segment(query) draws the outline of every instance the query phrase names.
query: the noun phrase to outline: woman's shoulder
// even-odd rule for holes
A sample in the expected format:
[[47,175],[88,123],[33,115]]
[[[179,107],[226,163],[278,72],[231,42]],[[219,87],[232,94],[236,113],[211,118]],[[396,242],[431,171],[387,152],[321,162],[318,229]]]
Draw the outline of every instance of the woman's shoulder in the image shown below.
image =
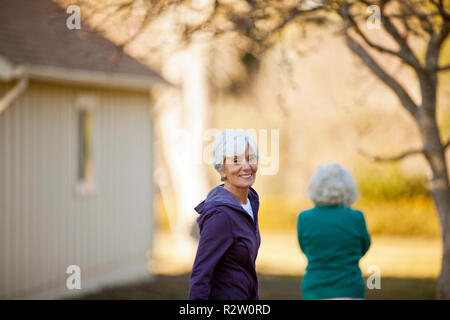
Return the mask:
[[298,216],[301,217],[311,217],[315,216],[314,213],[320,212],[333,214],[331,213],[335,212],[344,212],[351,216],[358,217],[364,216],[363,215],[362,211],[348,207],[344,206],[315,206],[315,207],[301,211]]
[[299,221],[300,219],[304,219],[310,217],[316,210],[316,208],[314,207],[312,208],[300,211],[300,214],[299,212],[298,216]]
[[363,212],[360,210],[348,207],[346,207],[344,216],[348,217],[347,220],[348,221],[352,223],[356,223],[359,226],[365,223],[365,218]]
[[354,216],[359,218],[362,217],[363,217],[363,212],[361,210],[352,208],[350,207],[345,207],[345,210],[350,214]]
[[220,206],[215,206],[207,208],[206,208],[202,214],[201,213],[197,220],[200,228],[204,228],[203,227],[211,224],[211,223],[223,225],[223,226],[231,224],[230,214],[229,213],[224,207]]
[[201,215],[207,216],[211,216],[218,215],[225,216],[229,215],[229,211],[230,211],[226,204],[225,204],[218,202],[209,202],[208,204],[207,202],[203,208],[203,211]]

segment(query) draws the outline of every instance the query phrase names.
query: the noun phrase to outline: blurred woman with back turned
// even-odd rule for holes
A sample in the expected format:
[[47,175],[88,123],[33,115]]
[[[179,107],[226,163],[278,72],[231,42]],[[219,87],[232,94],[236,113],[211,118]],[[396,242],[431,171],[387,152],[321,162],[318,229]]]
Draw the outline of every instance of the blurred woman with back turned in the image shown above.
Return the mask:
[[350,209],[350,205],[354,203],[358,196],[357,186],[350,172],[338,164],[328,164],[319,168],[312,178],[309,187],[309,194],[311,199],[315,204],[314,208],[301,212],[298,217],[297,229],[300,248],[309,260],[302,283],[302,292],[304,300],[319,299],[365,299],[365,284],[359,266],[359,260],[365,255],[370,245],[370,239],[362,211]]
[[243,130],[225,130],[217,135],[214,147],[212,164],[219,174],[224,184],[217,186],[210,191],[205,200],[200,203],[195,209],[200,215],[197,220],[200,230],[200,239],[190,279],[190,286],[189,299],[214,300],[258,300],[258,282],[255,267],[255,262],[260,244],[260,237],[258,223],[259,197],[255,190],[251,187],[255,181],[255,177],[257,170],[258,152],[256,144],[252,138]]

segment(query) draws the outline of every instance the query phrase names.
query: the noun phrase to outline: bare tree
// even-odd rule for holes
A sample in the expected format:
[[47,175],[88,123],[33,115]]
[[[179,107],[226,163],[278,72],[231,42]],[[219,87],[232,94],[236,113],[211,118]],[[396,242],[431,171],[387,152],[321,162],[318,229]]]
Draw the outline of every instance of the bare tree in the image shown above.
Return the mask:
[[[450,195],[448,171],[445,156],[445,151],[450,142],[444,142],[438,128],[436,116],[438,89],[438,73],[450,70],[450,65],[440,65],[440,58],[444,42],[449,38],[450,28],[450,0],[235,0],[221,1],[217,0],[203,1],[201,6],[196,5],[199,1],[190,0],[182,1],[160,0],[156,1],[144,1],[148,9],[135,33],[123,42],[124,47],[136,37],[154,17],[180,6],[184,6],[199,13],[200,18],[195,21],[179,22],[179,41],[187,45],[196,33],[209,34],[208,41],[213,42],[227,34],[235,35],[229,45],[237,48],[238,56],[243,64],[250,65],[261,58],[265,52],[279,40],[278,35],[289,26],[294,24],[298,26],[317,25],[337,27],[347,46],[367,67],[370,71],[396,95],[402,106],[415,121],[421,135],[422,148],[417,150],[406,150],[395,156],[390,157],[370,156],[377,161],[396,161],[413,154],[422,154],[431,168],[430,191],[436,207],[440,222],[443,241],[443,253],[442,266],[437,289],[437,299],[450,299]],[[396,59],[413,70],[420,87],[421,102],[415,102],[408,91],[394,75],[389,73],[386,67],[377,60],[380,54]],[[389,46],[372,41],[363,27],[367,25],[368,19],[379,19],[380,29],[391,41],[393,45]],[[116,6],[117,11],[128,9],[135,0],[124,0]],[[424,54],[414,47],[415,43],[425,44],[426,49]],[[369,7],[376,13],[366,11]]]
[[[450,142],[443,143],[439,130],[436,117],[438,86],[438,73],[450,70],[450,65],[441,66],[439,62],[444,42],[449,38],[450,28],[450,1],[404,0],[379,0],[367,1],[363,0],[333,1],[245,1],[248,11],[234,12],[232,7],[216,1],[216,6],[208,21],[214,22],[214,15],[225,11],[229,22],[233,23],[227,30],[237,30],[245,37],[251,40],[248,53],[258,57],[278,39],[275,35],[292,23],[303,24],[338,25],[341,33],[349,49],[369,68],[371,72],[397,96],[402,106],[413,118],[419,129],[423,145],[421,149],[405,151],[399,155],[385,158],[377,156],[371,158],[377,161],[393,161],[402,159],[413,154],[423,154],[431,169],[430,191],[438,213],[443,239],[443,253],[442,266],[437,288],[437,299],[450,299],[450,195],[448,171],[445,156],[445,149],[449,146]],[[416,103],[405,88],[401,84],[375,57],[380,53],[394,57],[413,70],[419,82],[421,97],[421,103]],[[392,48],[373,42],[364,31],[363,27],[373,13],[367,11],[367,7],[378,11],[382,30],[396,45]],[[410,44],[419,41],[426,43],[426,52],[423,60],[419,55]],[[217,33],[226,32],[226,30],[210,27]]]

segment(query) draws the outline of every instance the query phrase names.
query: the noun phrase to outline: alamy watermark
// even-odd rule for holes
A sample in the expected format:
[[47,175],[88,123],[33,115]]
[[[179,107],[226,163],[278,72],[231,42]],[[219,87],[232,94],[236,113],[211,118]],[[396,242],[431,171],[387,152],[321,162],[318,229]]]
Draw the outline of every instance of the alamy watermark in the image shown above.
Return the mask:
[[71,5],[67,7],[66,12],[66,13],[71,15],[66,19],[66,25],[69,30],[72,30],[77,29],[77,30],[81,29],[81,11],[79,6],[75,5]]
[[[211,158],[214,146],[215,137],[223,130],[211,128],[204,131],[200,136],[195,136],[190,130],[180,128],[171,131],[169,138],[172,152],[176,152],[177,156],[175,160],[180,165],[187,162],[197,165],[204,164],[211,164]],[[279,129],[246,129],[245,131],[254,139],[257,144],[258,150],[258,170],[261,175],[273,175],[278,174],[280,158],[279,160],[280,136]]]
[[374,29],[380,30],[381,26],[381,11],[379,6],[377,5],[371,5],[366,9],[366,13],[370,14],[366,22],[366,25],[369,30]]
[[369,290],[377,289],[381,289],[381,270],[379,266],[375,265],[369,265],[366,272],[372,274],[367,278],[366,285]]
[[69,265],[66,270],[66,273],[71,275],[67,278],[66,283],[66,285],[67,289],[72,290],[77,289],[81,289],[81,268],[77,265]]

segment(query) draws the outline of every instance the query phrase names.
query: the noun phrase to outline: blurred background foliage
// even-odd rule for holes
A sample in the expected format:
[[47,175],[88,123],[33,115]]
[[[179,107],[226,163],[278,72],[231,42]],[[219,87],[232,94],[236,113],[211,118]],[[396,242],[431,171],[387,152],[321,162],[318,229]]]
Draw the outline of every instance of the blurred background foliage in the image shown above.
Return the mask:
[[[398,163],[384,164],[378,164],[364,158],[352,169],[358,184],[361,196],[353,207],[364,212],[366,219],[367,226],[371,235],[411,236],[440,237],[439,223],[431,197],[428,193],[426,176],[417,174],[409,176],[402,171]],[[269,194],[261,198],[261,205],[259,215],[261,232],[274,233],[288,233],[295,234],[297,218],[300,211],[311,208],[313,203],[303,197],[296,198],[278,194]],[[161,201],[157,201],[158,205],[158,221],[163,229],[169,229],[167,214]]]
[[[413,156],[394,163],[375,163],[359,154],[359,148],[372,155],[395,155],[407,150],[420,148],[422,143],[416,123],[400,104],[397,98],[346,46],[334,23],[328,24],[320,23],[320,19],[335,19],[327,13],[317,16],[313,24],[312,16],[291,24],[266,39],[271,44],[264,49],[249,40],[263,36],[259,32],[265,28],[264,24],[254,26],[246,33],[237,22],[235,31],[220,33],[213,40],[201,33],[197,40],[187,35],[196,28],[189,25],[200,11],[191,9],[184,2],[173,6],[163,1],[153,2],[124,0],[112,5],[107,1],[80,2],[93,25],[135,57],[162,73],[170,64],[165,59],[191,41],[204,41],[208,53],[204,58],[208,71],[209,127],[221,130],[227,128],[279,130],[278,172],[274,175],[259,175],[254,186],[261,198],[260,225],[262,232],[280,233],[295,230],[297,216],[299,212],[312,206],[307,194],[307,186],[310,178],[319,165],[329,162],[338,162],[352,170],[362,195],[354,207],[364,212],[369,230],[373,235],[386,235],[438,237],[440,233],[436,211],[428,191],[430,169],[422,156]],[[421,94],[417,78],[410,68],[391,56],[373,51],[375,59],[405,87],[414,100],[420,100]],[[437,120],[443,141],[450,139],[450,72],[439,73]],[[159,195],[156,202],[158,222],[162,229],[170,229],[169,217]],[[420,59],[424,59],[427,43],[420,37],[412,37],[409,44]],[[392,44],[392,40],[386,33],[379,30],[365,30],[370,38],[380,44]],[[450,42],[446,41],[441,49],[440,64],[450,64]],[[217,28],[225,30],[229,24],[225,10],[218,10]],[[221,182],[208,162],[202,164],[209,173],[211,188]],[[229,1],[230,7],[243,14],[250,8],[237,1]],[[146,10],[150,7],[158,12],[162,8],[168,8],[147,21]],[[149,22],[145,29],[138,28],[143,21]],[[413,28],[418,28],[417,21],[412,21]],[[276,11],[265,12],[276,17]],[[61,4],[70,0],[59,0]],[[287,1],[290,7],[294,2]]]
[[[430,168],[422,156],[415,155],[396,162],[376,163],[360,154],[359,149],[373,156],[391,156],[423,146],[417,124],[401,105],[394,93],[376,78],[364,63],[351,53],[343,40],[340,24],[322,22],[336,19],[335,15],[306,16],[265,38],[263,29],[270,29],[271,22],[280,20],[278,8],[293,8],[299,1],[251,1],[256,6],[269,2],[273,7],[260,13],[263,21],[255,21],[250,18],[259,16],[255,10],[241,1],[219,1],[218,16],[211,20],[218,31],[213,40],[209,38],[207,22],[197,28],[194,21],[209,2],[118,1],[125,10],[114,16],[114,8],[105,1],[83,1],[95,11],[95,4],[102,4],[106,7],[91,21],[107,36],[141,61],[168,76],[173,67],[170,56],[190,43],[201,43],[206,46],[204,60],[207,67],[208,89],[208,127],[216,129],[236,128],[279,131],[279,141],[269,149],[278,148],[277,171],[274,175],[262,175],[262,162],[254,187],[260,196],[259,222],[263,238],[258,260],[259,273],[302,274],[306,261],[301,259],[295,231],[298,213],[312,207],[307,190],[310,178],[321,164],[337,161],[352,171],[362,194],[353,207],[364,213],[369,231],[373,237],[373,245],[362,263],[363,274],[371,264],[380,265],[383,271],[383,290],[369,292],[369,298],[430,298],[434,296],[435,280],[413,277],[434,278],[438,275],[442,250],[437,213],[429,193]],[[421,93],[417,77],[411,69],[394,57],[371,51],[376,61],[404,87],[416,103],[420,103]],[[439,75],[437,118],[443,143],[450,138],[450,71]],[[299,297],[299,278],[274,279],[262,277],[261,298],[285,298],[278,295],[287,293],[287,285],[292,286],[290,297]],[[171,267],[180,264],[180,252],[169,256],[175,242],[167,236],[161,234],[154,253],[163,263],[153,267],[156,273],[168,273]],[[173,235],[175,197],[162,198],[158,193],[156,197],[158,232],[170,231]],[[187,284],[188,276],[173,280],[176,285],[172,287],[165,280],[154,287],[159,297],[163,289],[182,298],[187,297],[179,283]],[[369,38],[382,45],[393,45],[392,38],[379,30],[369,30],[361,24]],[[424,38],[412,37],[409,44],[422,62],[426,52]],[[205,158],[203,165],[208,172],[210,189],[220,183],[219,177]],[[441,49],[441,65],[450,64],[450,44],[448,40]],[[147,5],[159,14],[153,18],[145,14]],[[145,29],[139,29],[140,21],[149,22]],[[419,28],[419,21],[409,21],[414,29]],[[189,271],[193,263],[184,264],[184,272]],[[194,30],[200,30],[198,37],[191,37]],[[404,277],[404,279],[390,279],[386,276]],[[146,287],[138,292],[150,292]],[[450,147],[447,151],[447,162],[450,154]]]

